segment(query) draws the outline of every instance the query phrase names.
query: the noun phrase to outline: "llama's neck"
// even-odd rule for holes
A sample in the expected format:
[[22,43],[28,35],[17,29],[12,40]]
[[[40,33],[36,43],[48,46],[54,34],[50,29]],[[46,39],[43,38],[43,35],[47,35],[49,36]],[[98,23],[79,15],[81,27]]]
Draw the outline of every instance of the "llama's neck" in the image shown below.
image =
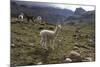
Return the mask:
[[55,36],[58,32],[58,27],[56,27],[56,29],[54,30]]

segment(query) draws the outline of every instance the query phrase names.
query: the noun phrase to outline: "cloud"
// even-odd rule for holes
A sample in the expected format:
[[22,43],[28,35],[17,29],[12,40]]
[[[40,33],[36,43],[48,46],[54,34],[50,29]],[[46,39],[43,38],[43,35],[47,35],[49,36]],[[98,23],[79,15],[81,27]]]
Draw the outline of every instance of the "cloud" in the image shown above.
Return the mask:
[[[16,2],[20,4],[33,5],[34,6],[35,5],[47,7],[55,7],[63,9],[69,9],[73,11],[75,11],[75,9],[80,7],[86,10],[87,11],[91,10],[95,10],[95,6],[93,5],[89,5],[77,4],[73,4],[61,3],[57,3],[43,2],[35,2],[35,0],[28,0],[30,1],[26,0],[16,0],[20,2]],[[17,1],[15,0],[14,0],[12,1]]]
[[65,8],[75,11],[75,9],[80,7],[86,10],[87,11],[91,10],[95,10],[95,6],[91,5],[92,6],[86,5],[79,5],[75,4],[77,5],[71,4],[52,4],[52,6],[57,7],[64,9],[67,9]]

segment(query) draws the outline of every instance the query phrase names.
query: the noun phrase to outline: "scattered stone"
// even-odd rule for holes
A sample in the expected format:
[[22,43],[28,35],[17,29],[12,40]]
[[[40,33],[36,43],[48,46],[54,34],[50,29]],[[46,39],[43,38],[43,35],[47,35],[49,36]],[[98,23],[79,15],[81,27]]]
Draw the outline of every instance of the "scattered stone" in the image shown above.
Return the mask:
[[78,50],[79,49],[76,45],[75,47],[74,45],[73,50]]
[[63,40],[60,39],[57,41],[61,42]]
[[27,29],[27,27],[24,27],[24,29]]
[[15,47],[15,44],[11,44],[12,47]]
[[92,47],[95,47],[95,41],[92,39],[88,39],[89,43],[87,44]]
[[85,57],[85,60],[82,61],[88,62],[92,62],[92,58],[91,57],[87,57],[86,59]]
[[80,53],[79,53],[75,51],[71,51],[69,55],[69,58],[72,59],[72,62],[81,62],[82,60]]
[[80,44],[76,42],[75,45],[79,45]]
[[28,45],[33,46],[34,46],[34,43],[31,43]]
[[36,63],[39,65],[43,63],[41,62]]
[[16,67],[16,64],[11,64],[10,67]]
[[88,40],[90,41],[88,42],[93,43],[93,40],[91,39]]
[[66,58],[64,62],[68,63],[72,62],[72,59],[68,58]]

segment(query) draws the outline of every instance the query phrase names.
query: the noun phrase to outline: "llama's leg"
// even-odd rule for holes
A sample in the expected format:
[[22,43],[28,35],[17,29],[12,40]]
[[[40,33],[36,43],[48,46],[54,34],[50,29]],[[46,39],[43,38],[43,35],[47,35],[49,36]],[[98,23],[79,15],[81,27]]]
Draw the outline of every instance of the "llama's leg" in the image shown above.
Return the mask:
[[34,24],[34,19],[32,17],[31,19]]
[[27,16],[27,22],[29,22],[29,18]]
[[32,22],[33,24],[34,22],[33,17],[30,18],[30,19]]
[[45,48],[44,43],[44,41],[42,37],[40,43],[40,44],[42,48]]
[[43,41],[41,37],[40,44],[43,48]]
[[29,18],[31,17],[28,17],[28,21],[29,23],[31,19]]
[[45,49],[49,49],[47,47],[47,41],[45,39],[44,45]]
[[52,40],[49,40],[49,47],[52,48]]
[[54,49],[54,40],[51,40],[51,44],[53,51]]
[[21,18],[20,21],[20,23],[23,23],[23,18]]
[[47,49],[45,38],[44,40],[42,37],[40,43],[42,47],[43,48]]
[[42,48],[45,48],[45,41],[43,41],[42,46]]
[[47,48],[47,39],[44,37],[43,41],[43,45],[46,50]]
[[52,48],[54,51],[55,43],[54,45],[55,40],[52,40]]

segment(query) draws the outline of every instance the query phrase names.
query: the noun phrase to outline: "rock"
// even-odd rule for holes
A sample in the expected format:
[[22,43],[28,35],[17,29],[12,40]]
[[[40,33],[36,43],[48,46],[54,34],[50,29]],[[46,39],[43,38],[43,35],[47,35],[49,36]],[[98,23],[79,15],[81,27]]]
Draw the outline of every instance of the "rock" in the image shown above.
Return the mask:
[[34,43],[29,43],[30,46],[34,46]]
[[93,43],[93,40],[91,39],[88,40],[90,41],[88,42]]
[[24,27],[24,29],[27,29],[27,27]]
[[39,65],[43,63],[41,62],[36,63]]
[[76,45],[75,47],[74,45],[73,50],[78,50],[79,49]]
[[95,40],[91,39],[88,39],[89,43],[87,44],[92,47],[95,47]]
[[64,62],[70,63],[71,61],[72,63],[72,59],[68,58],[66,58]]
[[11,44],[12,47],[15,47],[15,44]]
[[84,58],[86,59],[82,61],[86,62],[92,62],[92,58],[91,57],[86,57],[88,58]]
[[10,67],[16,67],[16,64],[11,64]]
[[61,42],[63,40],[60,39],[57,41]]
[[80,53],[79,53],[75,51],[71,51],[69,55],[69,58],[72,59],[72,62],[81,62],[82,60]]
[[76,42],[75,45],[75,46],[80,44]]

